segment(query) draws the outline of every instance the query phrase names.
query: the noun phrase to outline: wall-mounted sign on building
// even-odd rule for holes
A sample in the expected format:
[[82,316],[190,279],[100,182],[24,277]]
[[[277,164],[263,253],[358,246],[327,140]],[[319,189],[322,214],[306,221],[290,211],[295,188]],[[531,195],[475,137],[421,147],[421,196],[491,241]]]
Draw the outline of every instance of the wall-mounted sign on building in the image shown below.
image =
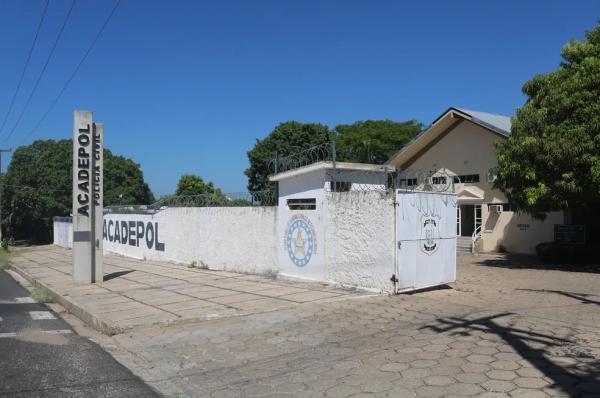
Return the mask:
[[422,251],[426,254],[430,256],[434,254],[439,248],[440,244],[440,234],[439,229],[440,217],[433,215],[422,215],[420,224],[421,232],[421,242],[420,247]]
[[578,244],[583,245],[586,241],[586,236],[585,225],[577,225],[555,224],[554,227],[554,236],[555,242],[563,244]]
[[80,283],[88,283],[101,282],[103,278],[102,234],[103,202],[103,125],[92,122],[92,112],[84,111],[75,111],[74,116],[73,145],[73,198],[72,202],[73,226],[73,270],[72,274],[75,282]]

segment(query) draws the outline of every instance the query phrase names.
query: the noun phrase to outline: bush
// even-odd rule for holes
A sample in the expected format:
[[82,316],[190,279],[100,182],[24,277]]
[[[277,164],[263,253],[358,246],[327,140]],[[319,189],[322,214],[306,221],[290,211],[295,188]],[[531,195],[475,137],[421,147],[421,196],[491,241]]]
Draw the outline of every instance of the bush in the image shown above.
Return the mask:
[[594,250],[592,246],[577,245],[571,244],[562,244],[554,242],[547,242],[536,245],[536,253],[538,257],[542,262],[549,263],[585,264],[599,263],[600,259],[597,250]]
[[9,263],[8,260],[8,254],[4,253],[5,252],[0,252],[0,271],[4,270],[8,270],[11,268]]
[[54,299],[52,294],[49,290],[44,287],[36,287],[32,292],[31,297],[35,300],[40,303],[53,303]]

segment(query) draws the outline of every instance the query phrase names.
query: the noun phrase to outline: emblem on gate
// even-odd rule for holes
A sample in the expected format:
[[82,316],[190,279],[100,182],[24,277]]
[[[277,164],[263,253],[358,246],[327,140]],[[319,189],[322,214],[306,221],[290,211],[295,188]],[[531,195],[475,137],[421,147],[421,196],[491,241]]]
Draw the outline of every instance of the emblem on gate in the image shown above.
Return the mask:
[[439,248],[440,241],[439,230],[439,217],[429,216],[423,216],[421,220],[421,243],[420,245],[421,249],[425,254],[430,255],[434,254]]
[[286,249],[289,257],[294,264],[299,267],[303,267],[307,265],[312,257],[316,252],[316,248],[315,231],[313,226],[309,219],[303,215],[298,214],[292,217],[288,223],[286,230],[285,241]]

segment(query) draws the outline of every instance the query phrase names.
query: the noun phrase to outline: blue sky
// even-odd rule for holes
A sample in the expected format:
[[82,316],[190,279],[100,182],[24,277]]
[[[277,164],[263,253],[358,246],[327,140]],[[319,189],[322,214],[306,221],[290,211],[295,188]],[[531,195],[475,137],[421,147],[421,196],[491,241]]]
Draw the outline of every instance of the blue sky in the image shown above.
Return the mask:
[[[321,122],[332,126],[367,119],[419,120],[427,125],[450,105],[511,115],[523,102],[522,83],[537,73],[550,71],[560,63],[560,48],[572,38],[583,39],[583,32],[593,28],[600,17],[600,2],[596,1],[382,1],[149,1],[123,0],[108,28],[53,111],[33,134],[29,134],[71,73],[112,8],[114,1],[78,0],[53,57],[28,110],[10,138],[6,139],[43,65],[71,1],[51,0],[47,17],[15,107],[0,138],[0,147],[14,147],[42,138],[71,138],[73,109],[93,110],[96,121],[105,123],[106,147],[139,163],[155,195],[171,194],[181,173],[196,173],[230,193],[245,190],[246,152],[281,121]],[[5,115],[44,6],[44,0],[12,1],[0,3],[1,62],[0,67],[0,117]]]

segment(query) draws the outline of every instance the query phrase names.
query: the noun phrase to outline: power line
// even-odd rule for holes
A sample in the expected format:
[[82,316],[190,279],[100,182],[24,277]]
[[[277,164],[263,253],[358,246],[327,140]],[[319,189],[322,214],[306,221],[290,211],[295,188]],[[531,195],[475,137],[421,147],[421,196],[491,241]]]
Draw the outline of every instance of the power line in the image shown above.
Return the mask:
[[26,102],[13,127],[3,141],[4,142],[8,140],[16,129],[29,105],[33,97],[46,70],[58,44],[73,10],[73,9],[77,0],[73,0],[70,7],[61,27],[50,52],[42,69]]
[[122,0],[117,0],[113,8],[101,27],[96,36],[88,48],[72,73],[61,89],[58,95],[54,99],[46,111],[36,124],[34,128],[27,134],[21,142],[25,142],[39,127],[43,122],[58,102],[70,84],[92,50],[102,34],[115,13],[120,4]]
[[9,116],[13,108],[16,98],[18,94],[31,58],[34,49],[42,26],[46,16],[49,5],[49,0],[47,0],[41,17],[36,30],[34,38],[21,73],[20,78],[15,91],[10,102],[8,109],[1,126],[0,127],[0,134],[1,134],[5,126]]

